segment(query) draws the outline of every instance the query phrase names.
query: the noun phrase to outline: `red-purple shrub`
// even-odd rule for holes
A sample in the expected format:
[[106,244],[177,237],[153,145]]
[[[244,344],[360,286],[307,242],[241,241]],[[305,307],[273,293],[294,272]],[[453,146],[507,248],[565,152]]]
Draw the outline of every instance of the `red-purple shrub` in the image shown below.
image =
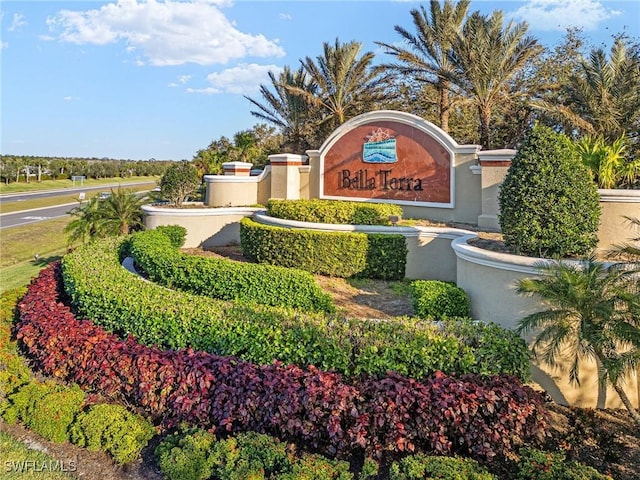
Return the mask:
[[44,269],[32,283],[19,306],[20,320],[17,326],[17,336],[22,346],[47,374],[77,383],[82,387],[143,407],[153,417],[168,427],[184,423],[207,428],[213,427],[231,432],[254,431],[275,435],[285,440],[299,442],[324,453],[345,457],[357,450],[377,454],[418,450],[449,454],[457,452],[484,459],[504,454],[542,432],[540,397],[513,377],[451,377],[440,373],[422,382],[391,374],[379,379],[371,377],[355,384],[346,384],[339,374],[321,371],[313,367],[301,368],[276,362],[271,365],[259,366],[231,357],[223,357],[191,350],[165,351],[140,345],[132,337],[122,340],[85,320],[78,320],[59,299],[62,289],[58,263]]

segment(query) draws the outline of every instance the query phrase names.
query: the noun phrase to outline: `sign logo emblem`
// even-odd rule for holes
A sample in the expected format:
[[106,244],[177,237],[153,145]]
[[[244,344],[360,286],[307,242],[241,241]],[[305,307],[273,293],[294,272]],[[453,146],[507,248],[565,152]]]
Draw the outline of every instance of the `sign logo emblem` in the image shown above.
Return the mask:
[[363,145],[363,161],[366,163],[393,163],[397,162],[396,145],[396,139],[392,137],[387,131],[381,128],[378,128],[369,135],[366,141]]

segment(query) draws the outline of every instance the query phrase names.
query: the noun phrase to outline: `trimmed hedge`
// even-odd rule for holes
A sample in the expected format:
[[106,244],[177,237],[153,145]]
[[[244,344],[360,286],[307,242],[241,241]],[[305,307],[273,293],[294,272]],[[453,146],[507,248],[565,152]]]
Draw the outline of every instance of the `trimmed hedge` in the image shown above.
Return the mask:
[[126,251],[144,271],[152,281],[168,287],[223,300],[242,300],[267,305],[291,307],[309,311],[335,311],[331,297],[318,286],[312,275],[304,271],[272,266],[236,262],[225,259],[210,258],[185,254],[174,248],[174,241],[164,231],[150,230],[132,235],[127,241]]
[[284,440],[306,445],[312,450],[341,458],[348,457],[358,451],[380,458],[384,452],[432,451],[445,455],[455,452],[486,460],[511,454],[525,442],[532,442],[543,432],[541,396],[511,376],[483,377],[469,374],[458,378],[438,373],[420,382],[393,373],[380,378],[368,377],[347,385],[339,374],[275,363],[267,366],[258,366],[230,357],[221,357],[191,350],[164,351],[139,345],[131,338],[123,341],[87,321],[77,320],[60,298],[63,294],[58,264],[44,269],[34,281],[19,306],[20,318],[16,330],[18,340],[45,374],[75,382],[85,389],[95,390],[141,407],[166,426],[187,425],[219,429],[230,433],[248,431],[275,435]]
[[[314,365],[324,370],[335,370],[350,377],[364,374],[380,375],[393,371],[418,379],[437,371],[468,373],[479,372],[486,362],[467,346],[465,340],[440,332],[435,324],[402,318],[381,322],[356,319],[342,319],[337,316],[288,311],[272,307],[225,302],[178,291],[171,291],[130,274],[117,262],[117,240],[101,240],[81,247],[63,258],[63,274],[66,291],[76,311],[124,337],[132,333],[140,343],[174,349],[188,347],[222,355],[235,355],[257,364],[270,364],[274,359],[302,366]],[[515,369],[519,372],[525,371],[530,364],[526,361]],[[495,370],[491,373],[511,373],[507,370]]]
[[404,236],[396,234],[370,234],[350,232],[327,232],[303,229],[271,226],[261,224],[247,217],[240,222],[241,245],[245,256],[255,262],[302,269],[312,273],[342,277],[356,277],[395,280],[404,278],[407,254],[406,242]]
[[600,473],[593,468],[574,461],[567,461],[563,452],[557,452],[553,453],[530,448],[523,448],[520,452],[521,458],[518,464],[517,480],[612,480],[612,477]]
[[392,215],[401,217],[403,212],[401,207],[393,204],[322,200],[318,199],[304,200],[284,200],[270,199],[267,204],[267,214],[277,218],[307,222],[337,224],[366,225],[392,225],[388,217]]
[[411,283],[411,295],[413,308],[416,315],[421,318],[426,319],[444,319],[454,317],[468,317],[470,314],[470,303],[466,292],[452,283],[435,280],[416,280]]

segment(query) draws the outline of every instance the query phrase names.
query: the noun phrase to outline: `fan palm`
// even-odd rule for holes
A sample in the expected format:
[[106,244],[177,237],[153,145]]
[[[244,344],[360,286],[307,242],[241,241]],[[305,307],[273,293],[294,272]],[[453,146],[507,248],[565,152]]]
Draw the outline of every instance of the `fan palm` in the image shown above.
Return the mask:
[[316,88],[312,90],[294,86],[285,87],[292,93],[299,95],[308,104],[318,109],[313,123],[316,128],[324,127],[331,130],[354,116],[374,108],[378,102],[384,99],[385,76],[381,75],[381,70],[372,66],[374,55],[371,51],[361,55],[362,43],[354,41],[343,43],[336,39],[334,44],[323,43],[323,54],[314,59],[307,57],[301,63],[310,80]]
[[508,97],[513,98],[525,94],[510,87],[513,80],[541,50],[537,40],[526,34],[528,27],[525,22],[503,24],[503,13],[497,10],[487,17],[476,11],[467,19],[461,33],[457,37],[451,50],[451,61],[455,67],[455,72],[451,77],[452,81],[476,108],[479,116],[479,135],[482,146],[487,149],[490,145],[490,126],[493,109]]
[[439,108],[440,126],[445,132],[449,132],[449,121],[451,105],[450,96],[451,83],[450,78],[454,72],[454,66],[450,59],[454,41],[460,31],[471,0],[461,0],[456,4],[451,0],[446,0],[441,8],[439,0],[431,0],[429,13],[423,5],[418,9],[411,9],[411,14],[416,33],[412,33],[401,26],[396,25],[394,29],[404,40],[408,47],[376,42],[379,45],[385,48],[387,53],[396,57],[399,63],[385,64],[383,67],[412,77],[421,82],[432,84],[435,88],[439,97]]
[[258,110],[252,110],[251,114],[279,128],[285,138],[285,149],[289,149],[295,152],[301,152],[310,147],[308,119],[310,115],[309,106],[299,93],[293,93],[292,89],[300,89],[314,96],[315,86],[308,78],[302,66],[294,73],[287,65],[283,70],[277,78],[272,72],[268,74],[273,87],[273,92],[265,85],[260,85],[260,92],[264,101],[262,103],[249,97],[245,96]]
[[539,296],[553,307],[528,316],[519,322],[517,332],[522,333],[538,330],[532,347],[535,352],[540,354],[542,360],[551,365],[559,365],[566,360],[570,361],[569,378],[571,382],[579,384],[579,366],[583,359],[595,360],[600,364],[602,375],[600,379],[602,384],[610,383],[635,421],[640,425],[640,414],[635,410],[622,386],[624,376],[640,367],[640,289],[637,271],[625,268],[623,264],[608,266],[591,258],[580,265],[561,263],[551,263],[539,267],[542,275],[540,279],[524,279],[518,282],[517,289],[519,293]]

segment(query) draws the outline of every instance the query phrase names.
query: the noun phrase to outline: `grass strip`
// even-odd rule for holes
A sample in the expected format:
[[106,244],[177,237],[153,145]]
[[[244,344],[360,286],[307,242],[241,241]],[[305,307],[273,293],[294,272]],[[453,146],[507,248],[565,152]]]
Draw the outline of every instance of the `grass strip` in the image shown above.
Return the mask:
[[42,452],[30,449],[24,444],[7,433],[0,431],[0,452],[2,452],[2,463],[0,466],[0,480],[63,480],[76,478],[67,474],[63,470],[70,472],[75,471],[77,467],[76,459],[58,460]]
[[157,182],[161,178],[158,176],[139,176],[125,178],[117,177],[102,179],[87,179],[83,181],[81,186],[80,181],[73,182],[69,179],[53,180],[44,180],[40,182],[31,181],[30,183],[18,182],[20,183],[0,184],[0,194],[5,194],[51,190],[65,189],[80,188],[96,187],[104,185],[120,184],[124,185],[128,183],[147,182]]

